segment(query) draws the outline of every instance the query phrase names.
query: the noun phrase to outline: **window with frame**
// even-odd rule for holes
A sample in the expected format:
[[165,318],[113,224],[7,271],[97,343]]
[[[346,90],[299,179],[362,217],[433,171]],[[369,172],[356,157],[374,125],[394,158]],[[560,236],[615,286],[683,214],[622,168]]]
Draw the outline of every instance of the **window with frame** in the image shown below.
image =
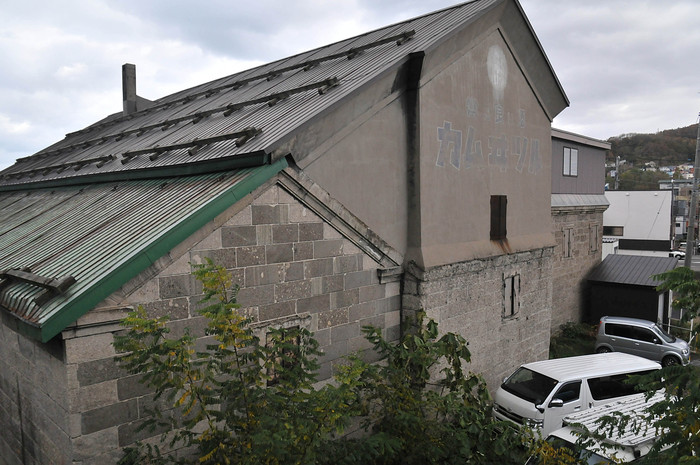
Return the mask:
[[503,319],[514,318],[518,314],[520,307],[520,302],[519,298],[520,294],[520,275],[516,273],[517,274],[505,275],[504,273],[503,284],[503,306],[502,317]]
[[562,400],[565,404],[571,402],[579,400],[580,396],[581,380],[565,383],[555,394],[552,399],[558,399]]
[[599,224],[592,224],[590,228],[589,237],[590,242],[589,247],[589,252],[593,253],[598,251],[599,233]]
[[506,238],[507,232],[506,226],[507,212],[507,196],[503,195],[492,195],[490,199],[490,211],[491,215],[490,230],[490,240],[502,240]]
[[570,258],[572,255],[573,228],[567,228],[563,230],[563,241],[562,245],[563,251],[563,257]]
[[578,168],[578,149],[567,147],[563,147],[563,176],[577,176]]

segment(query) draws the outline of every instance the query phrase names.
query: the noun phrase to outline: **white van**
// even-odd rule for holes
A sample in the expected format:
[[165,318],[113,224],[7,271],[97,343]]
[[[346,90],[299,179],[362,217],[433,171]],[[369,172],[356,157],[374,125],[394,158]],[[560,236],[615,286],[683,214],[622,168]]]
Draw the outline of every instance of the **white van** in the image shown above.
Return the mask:
[[[565,448],[569,450],[571,455],[580,459],[585,458],[587,463],[604,464],[629,463],[638,461],[648,453],[658,439],[660,434],[648,419],[647,409],[651,406],[664,399],[664,393],[658,392],[647,401],[644,394],[639,394],[620,400],[570,415],[563,420],[565,426],[552,432],[545,440],[555,449]],[[592,439],[586,442],[585,447],[579,446],[579,440],[582,430],[581,426],[592,432],[597,430],[601,418],[612,414],[614,411],[628,416],[630,422],[623,432],[616,428],[605,428],[603,439]],[[527,460],[527,465],[536,465],[539,461],[536,455]]]
[[497,419],[510,421],[540,430],[543,437],[562,426],[562,421],[565,416],[610,402],[615,399],[638,393],[636,387],[624,382],[631,374],[644,374],[661,368],[660,364],[650,360],[626,353],[613,352],[547,360],[524,364],[505,380],[494,396],[493,416]]

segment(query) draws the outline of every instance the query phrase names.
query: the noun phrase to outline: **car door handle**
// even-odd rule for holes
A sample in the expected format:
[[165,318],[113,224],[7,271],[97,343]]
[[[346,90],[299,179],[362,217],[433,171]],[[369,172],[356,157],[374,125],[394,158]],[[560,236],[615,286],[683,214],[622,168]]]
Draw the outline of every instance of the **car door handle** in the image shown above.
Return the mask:
[[578,406],[574,408],[574,411],[580,411],[580,406]]

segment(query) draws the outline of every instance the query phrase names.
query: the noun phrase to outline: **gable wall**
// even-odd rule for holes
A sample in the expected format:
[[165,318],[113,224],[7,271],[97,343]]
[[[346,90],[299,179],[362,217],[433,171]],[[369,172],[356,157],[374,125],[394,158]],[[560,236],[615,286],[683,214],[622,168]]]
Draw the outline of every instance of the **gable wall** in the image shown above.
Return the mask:
[[[410,257],[426,267],[554,245],[550,230],[550,164],[551,158],[550,123],[527,82],[500,31],[496,29],[483,34],[472,47],[454,55],[453,61],[433,70],[426,69],[420,91],[421,124],[420,199],[420,236],[415,240]],[[507,242],[490,241],[490,195],[507,195]]]
[[[449,43],[434,53],[446,59],[442,64],[427,55],[420,91],[420,169],[418,174],[420,219],[415,236],[409,237],[408,259],[418,264],[414,284],[405,283],[404,311],[423,309],[440,324],[440,330],[459,333],[469,341],[472,354],[471,370],[482,373],[491,389],[497,388],[503,378],[523,363],[547,358],[552,311],[553,238],[551,232],[550,165],[551,161],[550,122],[520,69],[501,30],[491,27],[460,49]],[[507,195],[507,239],[499,242],[490,240],[490,199],[492,195]],[[515,314],[509,314],[511,298],[515,301]],[[513,296],[509,288],[515,278],[517,289]]]
[[76,451],[99,450],[87,463],[100,463],[118,456],[120,448],[147,437],[149,433],[135,431],[145,416],[144,408],[153,402],[152,395],[138,381],[138,376],[129,376],[117,370],[114,362],[113,333],[119,329],[113,322],[124,315],[124,309],[142,304],[150,316],[170,315],[173,335],[180,335],[185,327],[190,327],[194,333],[203,336],[206,321],[196,311],[202,287],[191,275],[189,263],[201,263],[205,256],[228,268],[241,288],[237,298],[243,310],[260,322],[258,329],[263,341],[266,325],[301,325],[312,331],[325,354],[320,360],[319,381],[330,377],[335,363],[347,353],[370,347],[360,332],[361,325],[373,325],[381,328],[391,341],[399,336],[400,307],[399,282],[379,284],[377,273],[378,264],[277,184],[270,183],[239,203],[215,221],[218,225],[210,231],[201,231],[157,265],[161,270],[156,273],[151,270],[136,278],[82,319],[82,323],[102,319],[103,333],[86,333],[80,328],[65,332],[69,383],[75,387],[73,395],[81,400],[72,407],[79,420],[79,434],[73,439]]

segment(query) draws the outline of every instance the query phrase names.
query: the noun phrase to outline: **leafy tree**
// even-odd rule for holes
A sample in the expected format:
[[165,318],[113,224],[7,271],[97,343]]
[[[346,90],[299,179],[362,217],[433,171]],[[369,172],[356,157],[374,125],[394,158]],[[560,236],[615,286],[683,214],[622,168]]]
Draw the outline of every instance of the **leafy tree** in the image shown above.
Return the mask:
[[142,373],[144,382],[155,390],[155,399],[164,397],[169,408],[151,410],[152,418],[141,427],[166,431],[160,439],[170,449],[196,449],[196,459],[176,458],[176,453],[165,455],[159,446],[141,445],[127,450],[121,464],[201,463],[206,464],[289,464],[314,463],[321,443],[330,433],[342,431],[348,416],[341,413],[349,400],[350,390],[329,386],[314,390],[314,372],[317,368],[318,344],[304,328],[270,329],[267,344],[262,344],[249,326],[250,320],[239,313],[235,289],[226,270],[207,261],[204,265],[194,265],[194,275],[203,283],[204,293],[202,314],[209,319],[208,334],[214,339],[204,352],[195,352],[195,338],[188,333],[178,339],[168,338],[167,318],[149,319],[142,309],[132,313],[125,319],[126,333],[115,338],[115,349],[124,353],[117,362],[131,373]]
[[119,364],[129,372],[142,375],[142,381],[154,390],[155,406],[141,427],[164,432],[155,444],[140,444],[126,449],[120,464],[295,464],[330,463],[397,464],[428,463],[522,463],[533,443],[531,435],[491,419],[489,394],[481,377],[463,370],[470,357],[465,339],[449,332],[438,339],[437,323],[420,318],[414,331],[407,331],[396,345],[385,340],[378,328],[364,327],[365,335],[383,359],[373,365],[354,355],[341,367],[335,382],[317,389],[314,374],[317,369],[318,344],[307,330],[296,328],[271,330],[265,345],[257,338],[236,302],[236,290],[227,271],[209,262],[194,267],[194,276],[203,283],[204,294],[202,314],[210,320],[207,331],[211,341],[204,352],[195,351],[195,339],[188,331],[181,338],[170,338],[167,318],[148,318],[141,308],[124,319],[125,332],[115,338]]
[[349,364],[343,367],[339,376],[340,383],[352,386],[358,400],[364,434],[352,439],[340,440],[331,443],[323,464],[409,464],[523,463],[532,445],[533,438],[529,430],[520,431],[510,424],[494,421],[491,415],[490,398],[485,382],[478,374],[464,372],[464,365],[471,360],[466,341],[459,335],[448,333],[439,338],[437,324],[431,320],[425,324],[421,314],[412,332],[407,332],[397,345],[385,340],[377,328],[363,328],[366,336],[381,357],[380,363],[370,364],[356,356],[349,359]]

